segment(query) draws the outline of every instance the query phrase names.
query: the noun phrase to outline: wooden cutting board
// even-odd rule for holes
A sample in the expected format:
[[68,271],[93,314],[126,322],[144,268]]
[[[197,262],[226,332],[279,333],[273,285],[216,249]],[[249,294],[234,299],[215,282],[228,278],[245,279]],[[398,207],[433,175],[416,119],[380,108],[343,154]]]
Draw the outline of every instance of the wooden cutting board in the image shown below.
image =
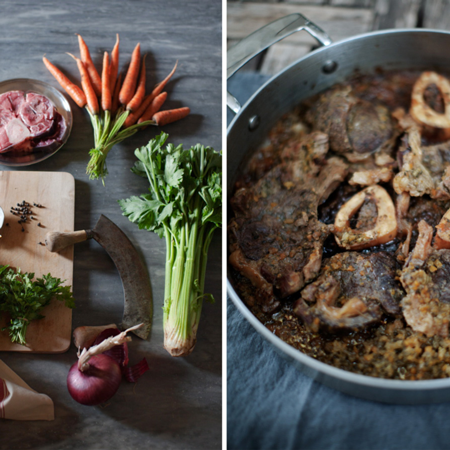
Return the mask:
[[[18,268],[25,272],[34,272],[36,277],[50,273],[54,277],[66,280],[64,284],[72,286],[73,278],[73,245],[59,253],[50,253],[43,244],[47,231],[74,231],[74,216],[75,182],[71,174],[63,172],[38,172],[0,171],[0,204],[5,214],[5,222],[0,232],[0,264]],[[27,346],[12,344],[7,331],[0,331],[0,351],[36,352],[45,353],[60,353],[68,350],[71,338],[72,310],[59,301],[54,300],[42,312],[45,318],[31,322],[26,333]],[[29,220],[23,225],[18,223],[19,218],[10,212],[11,206],[16,206],[24,200],[30,204],[34,220]],[[5,326],[6,320],[0,317],[0,329]],[[41,204],[41,208],[33,206],[33,203]]]

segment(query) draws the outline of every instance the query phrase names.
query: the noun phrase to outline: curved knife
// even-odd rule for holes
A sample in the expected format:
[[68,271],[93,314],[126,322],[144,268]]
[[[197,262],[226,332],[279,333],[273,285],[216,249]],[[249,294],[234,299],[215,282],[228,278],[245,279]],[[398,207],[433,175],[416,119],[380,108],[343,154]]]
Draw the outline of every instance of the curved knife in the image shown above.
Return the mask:
[[101,215],[93,230],[83,230],[71,232],[48,232],[45,238],[46,248],[51,252],[58,252],[71,245],[90,239],[96,240],[106,251],[114,262],[122,280],[124,292],[124,312],[121,327],[126,329],[140,323],[145,323],[142,327],[132,332],[143,339],[147,339],[150,333],[153,309],[152,302],[152,292],[148,272],[139,254],[129,239],[120,228],[105,216]]

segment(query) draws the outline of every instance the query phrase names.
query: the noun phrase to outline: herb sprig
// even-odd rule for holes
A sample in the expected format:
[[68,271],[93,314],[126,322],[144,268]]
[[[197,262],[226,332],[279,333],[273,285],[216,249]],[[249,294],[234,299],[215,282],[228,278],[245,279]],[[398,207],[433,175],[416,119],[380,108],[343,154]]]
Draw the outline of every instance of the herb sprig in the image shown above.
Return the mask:
[[49,304],[53,298],[65,302],[66,306],[70,308],[74,308],[74,299],[72,295],[70,286],[62,286],[63,281],[48,274],[34,280],[34,273],[29,273],[21,272],[20,269],[16,271],[8,266],[0,266],[0,314],[6,313],[9,317],[8,325],[2,329],[2,331],[9,330],[9,334],[12,342],[16,342],[22,345],[26,345],[26,334],[29,323],[33,320],[37,320],[44,317],[41,313],[42,309]]

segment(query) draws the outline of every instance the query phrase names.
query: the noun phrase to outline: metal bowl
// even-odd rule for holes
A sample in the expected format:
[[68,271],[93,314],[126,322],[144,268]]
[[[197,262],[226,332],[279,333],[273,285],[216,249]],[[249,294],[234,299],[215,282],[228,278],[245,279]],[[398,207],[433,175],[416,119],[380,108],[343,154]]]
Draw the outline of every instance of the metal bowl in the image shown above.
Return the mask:
[[[228,94],[228,107],[237,114],[228,128],[227,139],[227,157],[228,195],[230,199],[235,181],[250,155],[264,140],[268,131],[283,114],[291,110],[302,101],[350,77],[357,70],[362,73],[372,73],[380,67],[388,70],[425,69],[450,73],[450,60],[447,50],[450,46],[450,32],[418,29],[406,30],[388,30],[361,35],[332,44],[326,33],[300,14],[294,14],[278,20],[257,31],[228,51],[228,78],[252,57],[282,38],[298,30],[307,30],[324,46],[303,57],[269,80],[242,107],[232,95]],[[408,404],[432,403],[450,400],[450,379],[418,381],[388,380],[351,373],[315,360],[292,347],[270,332],[249,310],[233,287],[232,279],[228,277],[227,287],[228,295],[242,314],[259,333],[272,344],[279,353],[311,378],[345,393],[365,399],[389,403]]]
[[73,121],[71,109],[69,103],[63,94],[52,86],[44,82],[37,80],[21,78],[22,79],[13,79],[0,82],[0,94],[13,90],[18,90],[37,93],[45,96],[51,100],[55,106],[59,114],[63,117],[66,122],[66,130],[60,143],[49,148],[35,151],[31,153],[22,153],[16,154],[13,152],[0,153],[0,164],[13,167],[20,167],[27,166],[38,163],[54,155],[66,142],[70,135]]

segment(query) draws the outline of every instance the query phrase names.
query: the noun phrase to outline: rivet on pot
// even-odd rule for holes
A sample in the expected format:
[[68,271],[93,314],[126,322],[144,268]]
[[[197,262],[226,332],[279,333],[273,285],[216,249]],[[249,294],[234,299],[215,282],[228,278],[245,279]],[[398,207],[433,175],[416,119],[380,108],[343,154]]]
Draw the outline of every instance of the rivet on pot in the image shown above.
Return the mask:
[[334,72],[337,69],[338,65],[336,61],[331,60],[327,60],[322,67],[322,71],[326,74],[330,74]]
[[255,115],[256,116],[252,116],[249,120],[249,124],[248,126],[250,131],[253,131],[257,129],[260,123],[260,119],[259,116]]

